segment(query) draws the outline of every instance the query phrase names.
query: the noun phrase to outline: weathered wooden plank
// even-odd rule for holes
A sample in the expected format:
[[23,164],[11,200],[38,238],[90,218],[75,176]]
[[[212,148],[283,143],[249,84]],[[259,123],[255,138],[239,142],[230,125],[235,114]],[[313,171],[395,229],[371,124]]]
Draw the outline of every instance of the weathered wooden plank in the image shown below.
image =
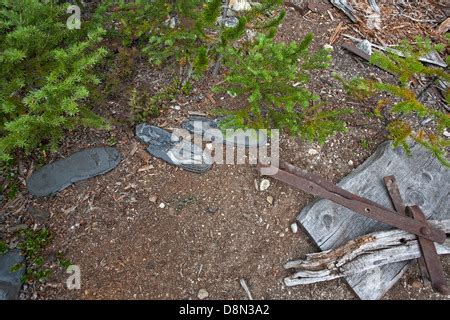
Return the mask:
[[[421,249],[415,235],[402,230],[390,230],[373,233],[350,241],[343,246],[338,248],[317,253],[308,254],[305,259],[287,262],[284,267],[287,269],[294,269],[296,273],[284,279],[287,286],[292,286],[315,283],[350,276],[388,264],[415,259],[421,257]],[[447,239],[443,245],[435,244],[438,254],[450,254],[450,239]],[[441,222],[430,221],[431,224],[436,226],[447,233],[450,233],[450,220],[445,220]]]
[[[402,197],[406,205],[419,205],[427,216],[437,220],[445,220],[450,218],[450,170],[445,168],[422,147],[417,144],[412,147],[412,156],[408,157],[401,148],[393,149],[390,142],[386,142],[380,146],[374,154],[362,165],[341,181],[338,185],[349,191],[376,202],[388,208],[394,209],[383,181],[384,176],[395,175]],[[328,250],[341,246],[350,240],[366,234],[391,229],[386,225],[359,215],[327,200],[317,200],[303,209],[297,217],[298,221],[321,250]],[[368,300],[379,299],[389,290],[408,268],[408,262],[399,262],[375,268],[367,272],[345,278],[360,299]]]

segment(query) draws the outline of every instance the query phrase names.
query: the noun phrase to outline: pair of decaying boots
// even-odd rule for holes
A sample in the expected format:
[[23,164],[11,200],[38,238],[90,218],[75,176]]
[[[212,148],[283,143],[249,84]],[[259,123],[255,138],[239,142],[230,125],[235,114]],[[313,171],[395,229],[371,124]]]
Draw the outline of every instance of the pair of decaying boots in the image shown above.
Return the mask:
[[[146,124],[141,124],[136,127],[136,136],[144,143],[148,145],[147,151],[152,155],[167,162],[167,163],[178,166],[188,171],[198,173],[203,173],[207,171],[211,168],[213,161],[209,153],[204,151],[201,147],[191,142],[191,139],[186,139],[181,135],[175,132],[172,134],[161,128]],[[222,143],[229,146],[246,147],[256,147],[261,146],[267,143],[267,136],[261,132],[237,130],[231,133],[227,132],[224,136],[221,130],[219,130],[219,119],[212,120],[204,117],[193,117],[182,123],[181,127],[189,133],[201,136],[203,142],[207,142]]]

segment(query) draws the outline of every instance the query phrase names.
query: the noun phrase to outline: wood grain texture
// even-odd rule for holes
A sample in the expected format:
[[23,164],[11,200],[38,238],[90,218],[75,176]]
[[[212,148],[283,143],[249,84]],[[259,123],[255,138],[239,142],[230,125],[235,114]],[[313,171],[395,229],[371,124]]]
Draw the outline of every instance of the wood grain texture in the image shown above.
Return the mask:
[[[287,269],[295,269],[294,274],[284,279],[286,286],[294,286],[315,283],[350,276],[388,264],[415,259],[421,257],[421,249],[417,240],[416,236],[405,231],[399,230],[390,230],[373,233],[350,241],[343,246],[338,248],[317,253],[308,254],[305,259],[287,262],[284,267]],[[435,244],[437,252],[439,255],[450,254],[450,238],[443,244]],[[444,220],[440,222],[430,221],[431,224],[448,233],[450,232],[450,220]]]
[[[435,220],[445,220],[450,218],[450,170],[445,168],[423,148],[417,144],[412,147],[412,156],[408,157],[401,148],[393,149],[390,141],[382,144],[372,156],[363,164],[342,180],[338,185],[342,188],[376,202],[385,207],[394,209],[383,181],[384,176],[395,175],[403,199],[406,205],[419,205],[428,218]],[[342,246],[348,241],[367,234],[392,228],[386,225],[359,215],[347,209],[327,200],[320,199],[306,206],[296,218],[304,230],[322,250],[328,250]],[[359,297],[364,300],[373,300],[380,299],[396,282],[408,268],[410,262],[399,262],[372,269],[370,271],[346,277],[348,283]]]

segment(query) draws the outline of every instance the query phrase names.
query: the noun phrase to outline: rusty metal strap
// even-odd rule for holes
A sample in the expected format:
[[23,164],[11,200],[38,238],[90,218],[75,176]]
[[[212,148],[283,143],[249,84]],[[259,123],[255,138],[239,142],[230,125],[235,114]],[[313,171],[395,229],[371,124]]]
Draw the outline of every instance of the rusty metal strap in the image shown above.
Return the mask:
[[[407,215],[406,210],[406,206],[401,196],[399,188],[397,184],[395,176],[388,176],[384,178],[384,182],[389,194],[395,209],[399,213],[403,215]],[[423,256],[419,258],[418,257],[417,261],[422,278],[424,285],[429,286],[431,282],[430,276]]]
[[[433,288],[437,291],[445,295],[449,295],[449,291],[445,275],[442,264],[436,250],[435,244],[431,241],[422,237],[418,237],[418,241],[421,249],[424,262]],[[416,220],[424,223],[428,223],[426,217],[422,211],[418,206],[406,207],[406,212],[412,216]]]
[[[288,184],[300,190],[318,197],[324,198],[334,202],[362,215],[388,225],[411,233],[425,238],[438,243],[443,243],[446,239],[446,234],[442,231],[430,226],[426,223],[404,216],[402,216],[391,210],[383,207],[365,198],[363,198],[344,190],[320,177],[306,172],[293,166],[287,165],[282,165],[281,169],[275,170],[275,174],[270,176],[273,178]],[[260,171],[264,166],[259,163],[258,170]]]

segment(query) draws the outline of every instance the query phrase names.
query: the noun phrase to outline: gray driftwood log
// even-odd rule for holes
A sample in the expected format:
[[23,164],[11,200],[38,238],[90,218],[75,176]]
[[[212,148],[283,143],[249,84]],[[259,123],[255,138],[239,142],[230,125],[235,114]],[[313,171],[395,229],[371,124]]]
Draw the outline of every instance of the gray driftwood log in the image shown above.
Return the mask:
[[[318,253],[308,254],[305,259],[289,262],[283,266],[287,269],[295,269],[295,274],[284,279],[286,286],[292,286],[308,284],[331,280],[339,278],[353,275],[396,262],[412,260],[421,257],[421,251],[416,236],[401,230],[391,230],[389,231],[383,231],[360,237],[351,241],[339,248]],[[450,232],[450,220],[445,220],[440,222],[434,221],[429,222],[433,225],[449,234]],[[441,255],[450,254],[450,238],[443,245],[436,244],[437,253]]]
[[[402,149],[393,149],[390,143],[384,143],[377,150],[366,162],[341,181],[338,185],[347,190],[376,202],[385,207],[393,209],[392,204],[382,178],[393,174],[396,178],[402,197],[407,205],[419,205],[429,219],[436,220],[443,220],[450,219],[450,170],[446,169],[431,155],[419,145],[413,145],[412,150],[412,156],[408,157]],[[328,250],[339,247],[351,240],[374,232],[392,229],[388,226],[373,220],[366,218],[327,200],[317,200],[303,209],[297,217],[299,223],[321,250]],[[409,261],[403,261],[381,266],[355,275],[347,276],[346,280],[358,296],[362,299],[380,299],[396,282],[404,273],[409,265]]]

